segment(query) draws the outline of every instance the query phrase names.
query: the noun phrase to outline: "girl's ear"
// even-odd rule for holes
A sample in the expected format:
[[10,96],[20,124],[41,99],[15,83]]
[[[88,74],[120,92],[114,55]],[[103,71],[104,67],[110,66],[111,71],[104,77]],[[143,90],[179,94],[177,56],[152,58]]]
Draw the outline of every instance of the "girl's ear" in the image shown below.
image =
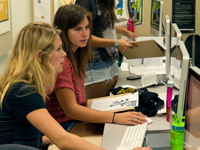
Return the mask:
[[42,50],[38,50],[36,53],[36,59],[40,62],[42,62]]

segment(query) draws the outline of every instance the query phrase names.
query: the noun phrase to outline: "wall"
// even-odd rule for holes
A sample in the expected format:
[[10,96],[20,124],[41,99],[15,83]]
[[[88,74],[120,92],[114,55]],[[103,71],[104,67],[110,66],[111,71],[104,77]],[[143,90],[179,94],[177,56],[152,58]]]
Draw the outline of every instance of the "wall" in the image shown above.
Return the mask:
[[[33,14],[32,1],[30,0],[10,0],[11,20],[12,24],[11,25],[12,34],[12,38],[13,44],[15,40],[18,33],[25,25],[33,20]],[[3,72],[8,62],[9,56],[12,51],[12,48],[5,51],[9,51],[4,54],[5,55],[0,56],[0,75]],[[52,0],[54,3],[54,10],[58,10],[55,8],[60,6],[60,1],[58,0]],[[1,50],[2,46],[1,48],[0,46],[0,52]]]
[[[10,0],[10,7],[11,19],[12,25],[11,23],[12,37],[12,41],[14,42],[17,35],[21,28],[27,24],[27,23],[31,22],[31,9],[30,0]],[[8,49],[6,53],[4,55],[0,56],[0,74],[2,73],[5,68],[9,58],[10,52],[11,54],[11,49]],[[1,52],[1,48],[0,46],[0,50]]]
[[[143,23],[142,25],[138,26],[135,27],[135,33],[139,35],[140,36],[151,36],[150,31],[150,22],[151,4],[151,0],[143,0],[143,8],[144,12],[143,17],[144,18]],[[172,21],[172,0],[160,0],[163,1],[163,20],[164,22],[164,17],[165,15],[169,15],[169,16]],[[200,24],[200,20],[198,18],[200,17],[199,12],[200,14],[200,0],[196,0],[196,6],[195,23],[195,33],[200,35],[200,27],[199,29]],[[185,39],[192,33],[183,33],[183,41],[185,41]],[[122,35],[117,36],[119,37]],[[127,28],[125,27],[124,27],[122,28]]]

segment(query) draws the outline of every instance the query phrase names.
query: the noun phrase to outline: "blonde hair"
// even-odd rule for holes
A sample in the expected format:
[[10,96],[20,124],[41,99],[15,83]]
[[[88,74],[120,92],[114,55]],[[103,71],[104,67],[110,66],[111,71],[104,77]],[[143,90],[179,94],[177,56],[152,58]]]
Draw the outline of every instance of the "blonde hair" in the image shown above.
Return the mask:
[[[54,43],[56,36],[60,34],[60,30],[50,26],[48,23],[36,22],[27,24],[24,28],[21,29],[15,42],[14,47],[12,52],[7,66],[4,72],[0,78],[0,94],[1,106],[2,106],[5,95],[8,90],[14,83],[23,82],[30,84],[30,86],[34,87],[37,91],[37,92],[43,97],[44,101],[47,94],[47,89],[49,93],[53,90],[55,83],[55,77],[56,75],[55,70],[50,63],[50,59],[52,55],[54,48]],[[36,58],[36,52],[41,49],[41,58],[42,62],[39,62]]]

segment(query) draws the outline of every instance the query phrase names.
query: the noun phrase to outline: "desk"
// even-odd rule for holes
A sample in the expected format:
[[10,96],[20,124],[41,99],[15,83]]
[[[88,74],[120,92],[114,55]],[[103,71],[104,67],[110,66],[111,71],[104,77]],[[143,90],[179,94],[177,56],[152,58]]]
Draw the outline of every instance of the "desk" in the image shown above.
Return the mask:
[[[150,117],[152,120],[154,123],[148,125],[147,130],[163,130],[170,129],[170,125],[169,122],[166,121],[166,118],[165,118],[161,120],[159,119],[163,118],[162,117],[156,116],[152,117]],[[119,75],[118,80],[116,84],[116,87],[123,85],[132,85],[136,87],[137,88],[141,88],[141,81],[140,79],[134,80],[127,80],[126,77],[130,75],[128,71],[121,71]],[[88,141],[98,146],[101,146],[102,136],[103,135],[95,135],[97,136],[81,137]],[[148,90],[152,92],[163,93],[161,92],[166,91],[166,87],[162,86],[153,86],[148,88]],[[55,145],[51,145],[48,150],[58,150],[58,149]],[[172,91],[174,92],[175,91],[175,94],[179,92],[177,90]],[[155,122],[153,121],[157,121],[158,122]],[[159,122],[157,120],[160,120]],[[114,123],[113,125],[115,125]]]

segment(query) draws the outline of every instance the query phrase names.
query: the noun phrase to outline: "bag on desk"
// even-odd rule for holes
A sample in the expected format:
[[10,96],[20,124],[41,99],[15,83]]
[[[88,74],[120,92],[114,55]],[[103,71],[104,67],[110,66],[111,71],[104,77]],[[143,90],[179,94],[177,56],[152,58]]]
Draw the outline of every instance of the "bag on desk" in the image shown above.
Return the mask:
[[144,114],[148,116],[149,117],[155,116],[157,113],[158,109],[162,109],[160,108],[164,107],[164,101],[159,98],[157,93],[151,92],[150,92],[145,88],[143,88],[139,90],[139,106],[135,108],[137,112],[138,111],[139,111]]
[[[171,107],[174,112],[177,113],[178,103],[178,101],[179,95],[175,95],[173,100],[171,102]],[[186,107],[187,107],[187,106],[186,105]],[[185,108],[184,107],[184,109],[185,109]],[[184,111],[185,113],[185,110]]]

